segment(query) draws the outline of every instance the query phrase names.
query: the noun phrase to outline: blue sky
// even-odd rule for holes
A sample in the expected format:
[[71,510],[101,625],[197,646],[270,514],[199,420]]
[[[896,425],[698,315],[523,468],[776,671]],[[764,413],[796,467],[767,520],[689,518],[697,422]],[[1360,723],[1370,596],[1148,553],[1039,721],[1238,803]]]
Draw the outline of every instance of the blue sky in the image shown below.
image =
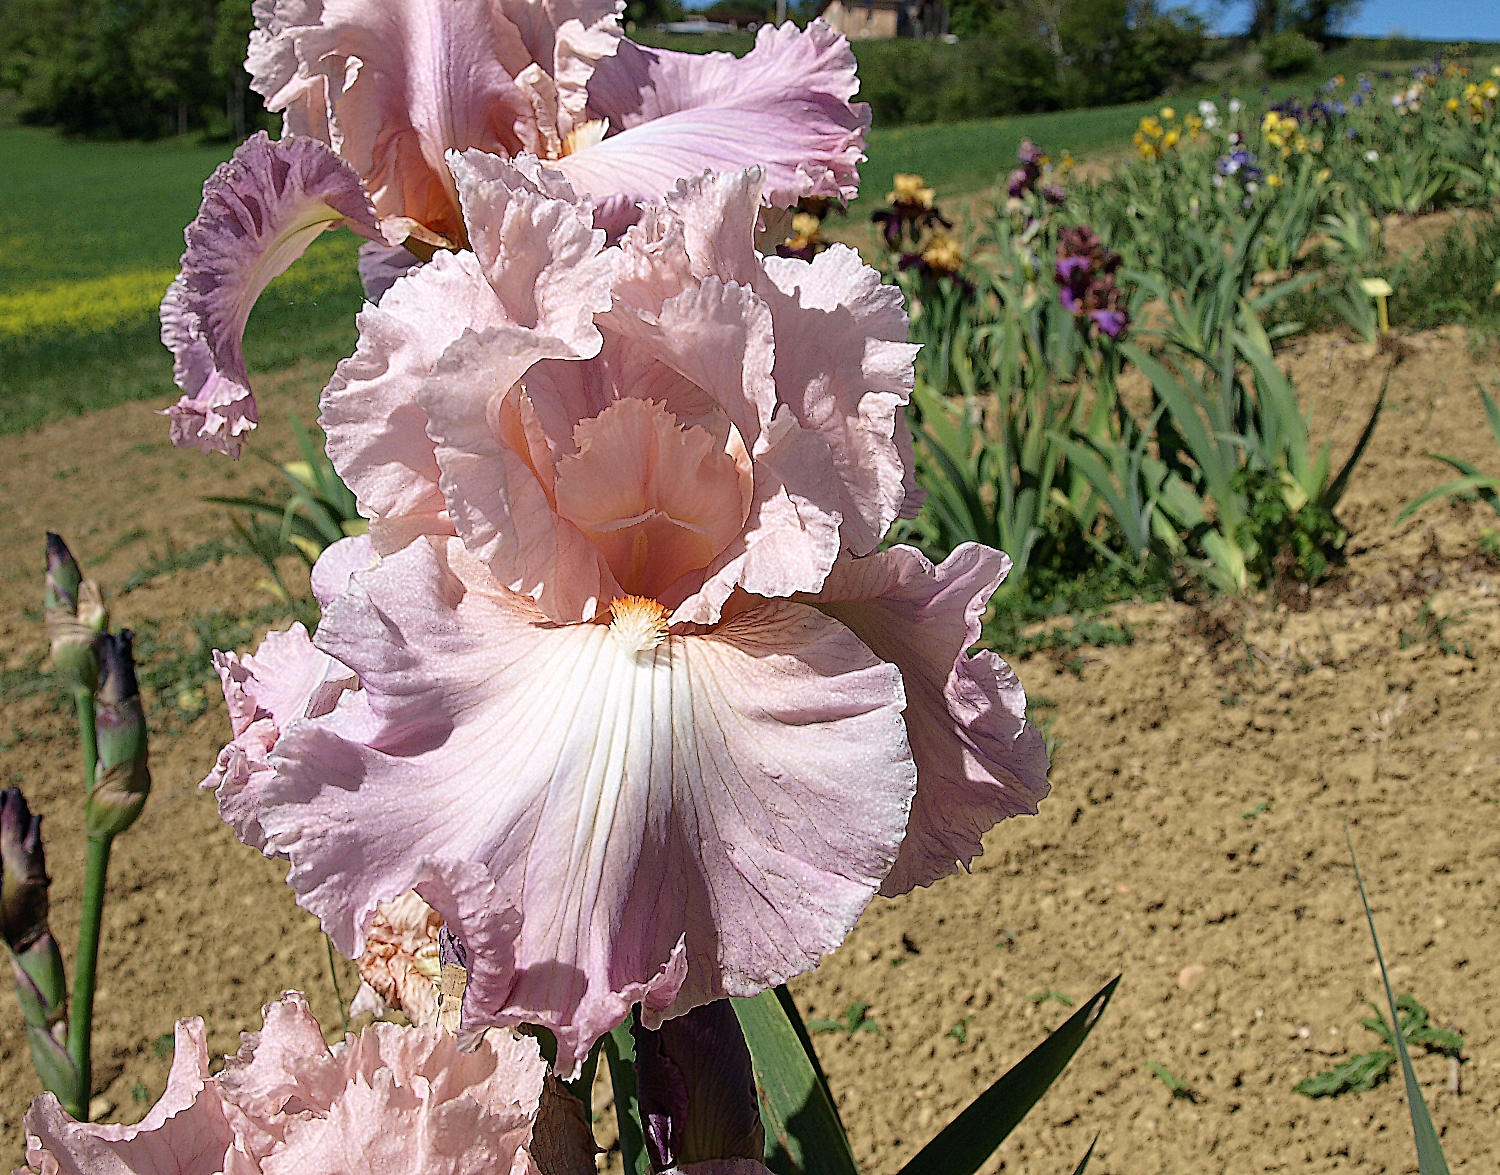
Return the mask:
[[[1500,41],[1500,0],[1365,0],[1358,14],[1345,30],[1354,35],[1380,37],[1398,29],[1406,35],[1423,39],[1450,40]],[[1249,3],[1238,3],[1230,6],[1216,22],[1223,31],[1240,31],[1248,22]],[[1212,11],[1218,6],[1199,0],[1189,0],[1189,6],[1202,11]]]

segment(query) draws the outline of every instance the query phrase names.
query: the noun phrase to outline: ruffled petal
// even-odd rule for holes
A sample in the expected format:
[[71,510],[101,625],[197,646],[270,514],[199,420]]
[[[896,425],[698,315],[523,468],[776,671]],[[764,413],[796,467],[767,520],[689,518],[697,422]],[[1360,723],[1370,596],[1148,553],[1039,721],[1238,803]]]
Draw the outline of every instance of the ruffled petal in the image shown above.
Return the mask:
[[374,212],[357,175],[322,143],[301,137],[273,142],[261,131],[246,141],[205,183],[202,209],[186,231],[187,249],[182,258],[182,271],[164,299],[162,314],[163,342],[174,351],[176,379],[189,394],[172,410],[174,443],[238,455],[244,433],[255,426],[255,412],[241,347],[245,325],[255,301],[270,281],[286,269],[323,230],[345,223],[368,235],[376,235]]
[[770,308],[775,325],[776,351],[775,378],[779,398],[790,406],[801,424],[817,433],[829,446],[841,488],[835,503],[842,514],[841,538],[845,549],[860,555],[873,551],[902,510],[914,481],[908,434],[897,434],[914,383],[913,362],[919,347],[908,343],[908,322],[900,289],[888,284],[851,249],[836,244],[810,261],[776,257],[765,258],[765,276],[756,289]]
[[265,837],[258,821],[263,790],[275,775],[266,758],[289,722],[332,712],[340,695],[359,684],[351,671],[314,646],[300,621],[286,631],[269,633],[253,656],[215,651],[212,660],[220,678],[235,739],[221,750],[214,767],[199,787],[215,790],[220,814],[246,845],[263,849]]
[[838,555],[841,513],[827,505],[837,499],[839,490],[830,450],[821,438],[798,424],[788,408],[782,407],[764,435],[754,461],[754,496],[744,531],[709,565],[702,587],[686,598],[673,612],[672,623],[714,624],[736,587],[767,599],[820,590]]
[[334,1101],[323,1114],[303,1115],[288,1124],[285,1141],[261,1162],[263,1175],[305,1175],[309,1172],[337,1171],[347,1175],[473,1175],[478,1172],[534,1172],[527,1149],[538,1108],[546,1067],[534,1042],[497,1034],[479,1039],[473,1052],[460,1052],[452,1034],[378,1023],[351,1040],[339,1067],[343,1082]]
[[[274,847],[293,862],[289,881],[347,954],[358,954],[374,904],[415,887],[468,947],[467,1021],[545,1024],[559,1036],[559,1069],[576,1069],[594,1040],[644,998],[647,1025],[726,995],[752,995],[807,969],[842,940],[893,861],[916,780],[901,720],[901,680],[840,625],[806,606],[775,602],[739,615],[709,635],[677,637],[642,651],[600,623],[555,627],[525,601],[496,585],[458,542],[415,544],[366,574],[331,608],[318,633],[332,656],[354,658],[380,729],[360,742],[340,735],[337,719],[296,724],[276,748],[278,780],[262,818]],[[464,922],[508,907],[520,915],[514,943],[493,951],[469,938]],[[455,902],[434,867],[441,863],[482,875],[494,892]]]
[[966,542],[936,568],[914,548],[899,546],[865,558],[840,560],[816,600],[817,606],[849,627],[877,655],[900,669],[907,695],[906,725],[918,771],[918,788],[900,855],[880,890],[891,897],[955,872],[982,852],[982,835],[1005,817],[1035,813],[1048,791],[1048,759],[1042,734],[1026,721],[1026,694],[1012,669],[992,651],[965,652],[981,635],[981,619],[988,600],[1010,567],[1004,553]]
[[352,575],[376,565],[379,557],[368,535],[356,535],[339,540],[326,547],[313,566],[310,577],[310,586],[320,606],[325,608],[347,591]]
[[604,254],[605,234],[592,225],[592,209],[566,189],[545,191],[509,161],[476,151],[450,155],[449,164],[457,182],[471,245],[511,324],[566,344],[570,356],[587,357],[598,353],[602,341],[593,316],[610,308],[610,257]]
[[51,1092],[35,1099],[24,1120],[27,1137],[27,1163],[36,1169],[72,1175],[216,1175],[224,1169],[225,1156],[234,1139],[216,1083],[210,1079],[206,1037],[201,1018],[178,1020],[175,1032],[175,1052],[166,1088],[160,1100],[140,1123],[128,1126],[81,1123],[69,1117]]
[[[318,78],[325,88],[330,142],[365,181],[380,219],[389,222],[388,243],[397,244],[409,233],[432,244],[462,244],[463,231],[456,189],[445,159],[447,151],[472,148],[509,154],[535,147],[531,106],[499,59],[516,41],[515,29],[481,0],[328,0],[301,14],[308,24],[284,24],[274,39],[295,49],[299,80]],[[301,98],[304,90],[284,87],[268,97],[268,110]],[[269,89],[273,83],[269,73],[257,82]]]
[[802,31],[791,24],[762,28],[753,51],[741,59],[726,53],[689,54],[622,43],[614,55],[599,61],[588,86],[589,111],[620,132],[552,164],[596,201],[598,223],[617,234],[635,219],[637,202],[662,197],[681,178],[757,165],[766,167],[765,202],[783,208],[810,194],[848,201],[857,193],[859,163],[870,122],[869,106],[850,102],[858,87],[853,54],[845,38],[819,19]]
[[[449,518],[467,545],[509,589],[534,597],[547,614],[559,620],[588,619],[618,591],[602,556],[574,525],[557,515],[531,462],[497,434],[491,422],[497,409],[491,407],[540,359],[567,353],[562,345],[513,328],[500,328],[468,335],[451,347],[422,389],[422,405],[428,421]],[[487,397],[480,389],[494,389],[496,394]]]
[[417,393],[447,347],[469,329],[481,330],[504,319],[503,311],[472,253],[439,252],[429,264],[393,285],[376,308],[367,306],[357,318],[360,336],[355,354],[341,362],[322,396],[320,424],[326,434],[329,459],[357,497],[362,512],[371,519],[370,537],[381,554],[398,550],[420,534],[454,534],[438,482],[440,474]]

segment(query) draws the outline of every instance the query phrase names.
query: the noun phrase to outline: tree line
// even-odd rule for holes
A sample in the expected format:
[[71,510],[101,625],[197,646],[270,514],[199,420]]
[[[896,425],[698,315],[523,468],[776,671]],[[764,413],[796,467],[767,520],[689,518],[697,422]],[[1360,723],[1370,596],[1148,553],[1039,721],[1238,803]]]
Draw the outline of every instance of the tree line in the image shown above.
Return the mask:
[[217,136],[240,138],[257,127],[271,124],[242,67],[253,19],[250,0],[0,0],[0,87],[17,95],[21,119],[74,133],[113,138],[148,138],[205,130]]
[[[193,131],[236,141],[254,129],[279,125],[250,89],[242,64],[253,19],[250,0],[0,0],[0,89],[16,93],[22,120],[95,137],[151,138]],[[1161,10],[1153,0],[948,0],[949,28],[961,46],[859,45],[863,97],[873,101],[881,125],[948,117],[969,117],[1134,101],[1152,97],[1186,74],[1210,52],[1205,20],[1187,9]],[[1358,0],[1254,0],[1246,37],[1258,39],[1291,32],[1325,41],[1358,6]],[[627,0],[626,19],[639,28],[682,15],[681,0]],[[802,23],[816,15],[827,0],[804,0],[789,7]],[[754,7],[757,0],[733,0],[736,8]]]

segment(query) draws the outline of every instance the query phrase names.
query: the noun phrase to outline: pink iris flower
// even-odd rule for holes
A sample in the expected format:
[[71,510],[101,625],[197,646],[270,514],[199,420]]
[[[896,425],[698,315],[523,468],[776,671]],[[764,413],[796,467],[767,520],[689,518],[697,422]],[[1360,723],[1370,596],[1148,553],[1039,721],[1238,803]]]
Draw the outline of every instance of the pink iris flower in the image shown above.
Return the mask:
[[580,1175],[593,1170],[592,1139],[581,1119],[561,1138],[552,1098],[566,1108],[573,1096],[547,1086],[546,1067],[535,1041],[501,1032],[486,1033],[466,1052],[451,1033],[380,1022],[330,1048],[301,993],[291,992],[265,1007],[262,1031],[243,1035],[243,1047],[211,1076],[203,1021],[196,1018],[177,1021],[175,1055],[164,1094],[146,1117],[133,1126],[80,1123],[68,1116],[51,1093],[37,1098],[25,1118],[27,1164],[42,1175],[294,1175],[335,1170],[349,1175],[478,1175],[485,1173]]
[[807,260],[761,257],[752,246],[764,178],[757,169],[684,181],[610,246],[587,203],[547,171],[474,152],[449,157],[470,250],[439,254],[360,314],[361,343],[324,392],[322,419],[332,460],[370,518],[369,546],[337,545],[314,572],[327,599],[315,642],[296,638],[300,668],[255,657],[222,663],[248,771],[218,779],[221,805],[243,839],[290,860],[289,883],[347,956],[360,957],[380,905],[412,889],[437,911],[465,954],[464,1027],[534,1023],[556,1033],[560,1071],[575,1072],[592,1044],[640,1003],[647,1028],[721,997],[753,995],[810,968],[841,942],[874,893],[897,894],[966,867],[997,820],[1032,811],[1046,792],[1047,755],[1012,670],[992,652],[971,653],[986,603],[1009,567],[1002,553],[967,543],[936,567],[910,547],[879,548],[892,522],[918,505],[903,409],[914,379],[901,296],[843,245]]
[[755,164],[766,168],[765,201],[783,208],[808,195],[847,200],[855,196],[870,108],[850,102],[858,86],[849,44],[826,25],[765,27],[748,56],[678,53],[638,46],[622,37],[619,0],[257,0],[247,67],[269,110],[283,112],[283,138],[254,135],[206,182],[202,210],[188,230],[181,272],[161,305],[163,340],[175,355],[175,379],[185,394],[169,412],[175,444],[236,454],[257,418],[240,344],[245,323],[258,294],[326,229],[344,224],[367,239],[360,266],[372,299],[419,261],[470,242],[447,152],[472,150],[539,161],[593,199],[596,223],[616,235],[635,219],[639,201],[663,197],[679,178]]

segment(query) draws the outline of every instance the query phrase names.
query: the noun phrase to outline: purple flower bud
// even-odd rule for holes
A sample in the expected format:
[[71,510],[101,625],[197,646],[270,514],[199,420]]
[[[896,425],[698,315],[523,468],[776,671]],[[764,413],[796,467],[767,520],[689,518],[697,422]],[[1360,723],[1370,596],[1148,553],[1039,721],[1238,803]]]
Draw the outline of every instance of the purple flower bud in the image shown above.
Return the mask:
[[71,614],[77,614],[79,588],[82,580],[82,575],[77,563],[63,539],[55,533],[47,532],[46,537],[47,566],[45,580],[44,605],[48,612],[55,610],[64,610]]
[[147,747],[147,729],[138,689],[132,650],[133,635],[128,629],[116,634],[105,634],[101,640],[101,676],[96,701],[96,719],[99,774],[87,800],[87,828],[90,836],[112,836],[129,827],[139,815],[151,787]]
[[1027,138],[1019,146],[1017,159],[1023,164],[1030,166],[1038,166],[1044,157],[1044,152]]
[[668,1170],[716,1160],[757,1159],[763,1154],[764,1141],[751,1058],[737,1017],[727,1000],[719,1000],[662,1023],[658,1030],[647,1030],[638,1023],[632,1025],[641,1116],[654,1170]]
[[48,532],[46,540],[47,560],[44,593],[45,621],[54,664],[59,676],[75,690],[90,692],[95,688],[99,672],[97,646],[98,633],[108,626],[108,616],[96,583],[83,579],[76,561],[59,535]]
[[41,834],[41,816],[32,814],[20,789],[12,786],[0,794],[0,931],[11,950],[23,952],[48,930],[48,878]]

